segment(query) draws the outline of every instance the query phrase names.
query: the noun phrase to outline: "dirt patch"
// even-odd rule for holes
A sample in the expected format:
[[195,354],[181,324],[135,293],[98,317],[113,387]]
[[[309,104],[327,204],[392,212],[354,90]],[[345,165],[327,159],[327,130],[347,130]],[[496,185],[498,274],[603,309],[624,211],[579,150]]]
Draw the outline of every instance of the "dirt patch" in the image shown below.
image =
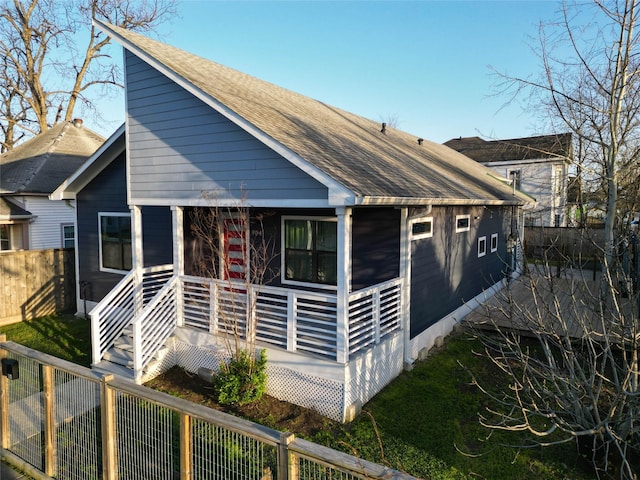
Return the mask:
[[311,438],[318,432],[331,430],[338,428],[340,424],[329,419],[312,410],[279,400],[268,395],[264,395],[260,400],[244,406],[224,406],[217,403],[215,394],[211,385],[199,378],[196,374],[190,373],[178,367],[174,367],[165,373],[146,383],[145,386],[170,394],[201,405],[238,416],[281,431],[287,431],[304,438]]

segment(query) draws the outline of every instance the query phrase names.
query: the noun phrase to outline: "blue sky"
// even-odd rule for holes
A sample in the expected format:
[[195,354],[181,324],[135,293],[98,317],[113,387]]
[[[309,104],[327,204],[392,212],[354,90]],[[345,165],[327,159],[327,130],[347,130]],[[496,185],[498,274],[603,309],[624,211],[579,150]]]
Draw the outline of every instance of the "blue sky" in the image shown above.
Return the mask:
[[[510,138],[549,133],[537,118],[516,104],[501,109],[506,99],[494,96],[497,80],[490,68],[520,76],[538,75],[539,67],[530,47],[537,35],[540,22],[555,19],[560,3],[555,1],[249,1],[183,0],[179,7],[179,16],[161,26],[156,36],[159,40],[308,96],[374,120],[397,119],[400,129],[436,142],[443,142],[453,137],[478,135],[487,138]],[[102,106],[107,123],[99,126],[87,118],[85,124],[107,137],[124,120],[124,99],[120,96]],[[114,59],[121,62],[121,52],[114,51]]]

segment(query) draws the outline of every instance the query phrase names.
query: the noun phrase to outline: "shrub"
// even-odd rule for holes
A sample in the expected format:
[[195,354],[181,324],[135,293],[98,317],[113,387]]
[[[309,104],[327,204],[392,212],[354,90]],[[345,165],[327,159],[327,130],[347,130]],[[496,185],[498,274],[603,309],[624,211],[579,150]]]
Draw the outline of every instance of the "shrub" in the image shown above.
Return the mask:
[[222,364],[214,380],[214,387],[218,395],[218,402],[223,405],[244,405],[260,399],[266,391],[266,353],[263,349],[257,354],[253,354],[242,349],[236,353],[227,364]]

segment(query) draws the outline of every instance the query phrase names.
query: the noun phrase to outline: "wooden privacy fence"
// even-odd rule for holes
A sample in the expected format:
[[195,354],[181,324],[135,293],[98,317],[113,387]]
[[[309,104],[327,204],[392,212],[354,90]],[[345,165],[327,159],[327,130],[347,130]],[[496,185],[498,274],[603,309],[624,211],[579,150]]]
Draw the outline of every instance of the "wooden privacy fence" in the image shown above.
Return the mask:
[[30,250],[14,252],[0,252],[0,324],[36,318],[72,308],[75,303],[75,284],[74,249],[50,249],[46,250]]
[[60,479],[89,480],[96,479],[193,480],[240,480],[387,479],[410,480],[415,477],[297,438],[292,434],[284,433],[144,387],[112,375],[107,376],[11,342],[0,335],[0,360],[3,364],[3,373],[0,377],[0,453],[11,463],[38,479]]
[[587,260],[600,255],[600,251],[604,244],[604,230],[596,228],[581,229],[569,227],[541,227],[525,226],[524,231],[524,241],[525,255],[529,258],[555,258],[561,256],[566,258]]

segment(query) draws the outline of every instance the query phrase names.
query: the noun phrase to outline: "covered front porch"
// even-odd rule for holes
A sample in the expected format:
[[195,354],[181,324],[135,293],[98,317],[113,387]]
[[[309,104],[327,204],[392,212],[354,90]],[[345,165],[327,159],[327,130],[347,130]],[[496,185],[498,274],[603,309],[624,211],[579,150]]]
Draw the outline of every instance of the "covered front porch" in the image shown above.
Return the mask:
[[[402,369],[403,319],[402,280],[398,278],[348,294],[344,310],[339,308],[338,295],[262,285],[245,288],[243,283],[232,289],[228,281],[176,274],[172,265],[163,265],[130,272],[107,297],[91,311],[93,365],[108,370],[114,366],[141,384],[177,364],[195,372],[200,366],[212,367],[210,356],[224,357],[225,341],[237,331],[243,336],[255,335],[257,347],[267,349],[272,368],[269,383],[273,395],[290,401],[302,392],[310,398],[300,403],[343,421],[349,405],[365,403],[381,382],[385,384]],[[379,374],[383,380],[371,382],[371,364],[384,365],[392,356],[395,367]],[[179,352],[162,357],[162,352],[180,341]],[[354,380],[363,386],[351,387]],[[254,333],[249,325],[255,325]]]

